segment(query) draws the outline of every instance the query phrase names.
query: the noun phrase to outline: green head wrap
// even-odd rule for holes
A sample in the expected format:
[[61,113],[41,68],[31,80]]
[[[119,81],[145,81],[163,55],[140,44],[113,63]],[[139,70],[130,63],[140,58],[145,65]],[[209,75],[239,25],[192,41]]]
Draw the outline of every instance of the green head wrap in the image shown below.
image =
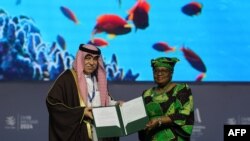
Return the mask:
[[178,63],[179,59],[174,57],[173,58],[165,57],[158,57],[160,58],[152,59],[151,62],[151,67],[152,65],[153,69],[159,67],[164,67],[172,71],[174,70],[174,67],[177,61]]

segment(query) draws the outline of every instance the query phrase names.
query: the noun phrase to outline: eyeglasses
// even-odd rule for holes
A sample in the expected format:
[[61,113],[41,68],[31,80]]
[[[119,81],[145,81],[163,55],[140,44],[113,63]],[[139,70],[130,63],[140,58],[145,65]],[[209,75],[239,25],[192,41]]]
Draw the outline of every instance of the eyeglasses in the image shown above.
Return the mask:
[[168,75],[172,73],[171,71],[165,68],[158,68],[160,69],[157,68],[153,70],[154,75],[162,74],[163,75],[167,75],[168,73]]

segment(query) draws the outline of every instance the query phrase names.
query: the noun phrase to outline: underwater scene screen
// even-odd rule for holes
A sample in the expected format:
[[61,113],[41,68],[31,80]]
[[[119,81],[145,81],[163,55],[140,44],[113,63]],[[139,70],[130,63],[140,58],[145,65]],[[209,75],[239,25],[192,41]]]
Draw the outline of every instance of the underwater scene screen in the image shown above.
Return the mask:
[[101,49],[107,74],[108,81],[153,81],[153,77],[151,65],[151,59],[159,57],[177,57],[180,61],[176,64],[173,77],[173,81],[204,82],[250,82],[250,63],[249,59],[250,51],[250,15],[247,14],[250,8],[250,2],[246,0],[237,1],[231,0],[199,0],[195,1],[187,0],[42,0],[38,1],[32,0],[0,0],[0,81],[24,80],[51,81],[55,80],[61,72],[72,67],[79,44],[93,44]]

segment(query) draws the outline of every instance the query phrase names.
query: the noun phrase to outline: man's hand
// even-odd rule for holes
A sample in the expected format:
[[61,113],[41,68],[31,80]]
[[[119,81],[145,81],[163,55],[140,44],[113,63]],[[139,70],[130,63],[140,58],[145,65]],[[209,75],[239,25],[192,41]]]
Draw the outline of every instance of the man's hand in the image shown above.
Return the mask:
[[86,107],[85,106],[84,112],[84,116],[85,116],[93,120],[92,108]]

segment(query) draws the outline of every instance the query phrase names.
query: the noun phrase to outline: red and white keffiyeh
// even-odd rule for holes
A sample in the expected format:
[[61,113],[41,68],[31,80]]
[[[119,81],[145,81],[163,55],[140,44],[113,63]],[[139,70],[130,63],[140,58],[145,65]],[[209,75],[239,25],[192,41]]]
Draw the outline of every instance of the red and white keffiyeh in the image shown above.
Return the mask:
[[76,72],[78,81],[78,87],[82,98],[85,104],[87,105],[88,93],[86,79],[85,80],[83,69],[84,71],[84,59],[87,54],[96,55],[100,55],[98,62],[97,70],[95,75],[96,75],[98,87],[98,89],[100,93],[101,104],[102,106],[106,106],[109,105],[109,101],[107,87],[106,71],[105,70],[103,61],[100,50],[96,47],[92,45],[88,44],[80,44],[79,49],[76,55],[76,57],[73,63],[73,68]]

